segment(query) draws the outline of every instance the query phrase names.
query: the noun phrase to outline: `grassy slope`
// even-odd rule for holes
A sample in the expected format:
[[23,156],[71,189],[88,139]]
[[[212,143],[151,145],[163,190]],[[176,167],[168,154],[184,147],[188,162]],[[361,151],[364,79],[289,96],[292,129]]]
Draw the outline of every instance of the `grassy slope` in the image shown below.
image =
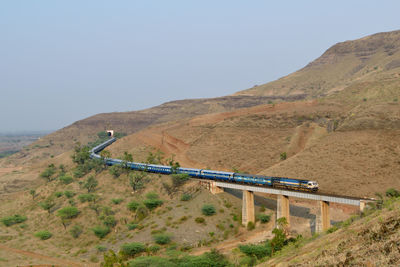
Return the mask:
[[[88,203],[81,203],[77,197],[87,191],[78,184],[87,178],[74,179],[72,184],[64,185],[57,181],[40,185],[36,190],[37,195],[34,200],[27,191],[2,195],[2,200],[0,206],[0,217],[9,216],[15,214],[23,214],[29,218],[26,222],[8,227],[0,225],[0,236],[3,244],[10,247],[43,254],[54,258],[69,259],[78,262],[95,262],[103,257],[97,250],[95,246],[99,245],[118,251],[121,245],[128,242],[142,242],[146,244],[154,244],[153,232],[165,232],[171,234],[173,243],[177,248],[207,246],[227,239],[231,239],[243,230],[233,218],[240,218],[240,208],[241,200],[227,193],[213,195],[196,181],[190,181],[186,184],[176,193],[170,196],[163,188],[162,182],[169,181],[169,176],[150,175],[145,189],[133,193],[129,185],[128,179],[125,174],[118,178],[113,178],[107,170],[96,176],[99,182],[98,188],[94,193],[100,196],[98,204],[112,208],[117,224],[105,238],[101,239],[97,238],[90,229],[95,226],[103,224],[100,218],[90,207]],[[164,202],[162,206],[154,210],[145,219],[136,222],[144,228],[128,231],[126,224],[135,221],[135,213],[128,210],[126,206],[130,200],[143,201],[147,192],[156,192]],[[75,196],[71,198],[75,203],[80,212],[79,216],[71,220],[66,230],[62,226],[60,218],[56,216],[57,210],[63,207],[70,206],[69,199],[64,195],[58,198],[53,196],[55,192],[63,192],[66,190],[75,192]],[[9,264],[26,264],[30,261],[29,257],[22,259],[12,254],[0,256]],[[38,205],[50,196],[54,197],[56,204],[50,215]],[[205,203],[213,204],[217,211],[216,215],[207,217],[201,214],[201,208]],[[48,240],[40,241],[33,234],[40,230],[49,230],[54,236]],[[75,240],[68,231],[75,225],[81,225],[83,229],[82,235]],[[183,192],[191,192],[194,198],[189,201],[179,201]],[[205,224],[199,224],[194,221],[198,217],[205,217]],[[122,198],[123,202],[117,205],[110,201],[114,198]],[[66,165],[69,170],[72,166],[70,160]],[[166,249],[162,248],[161,253]],[[211,237],[210,232],[214,232]]]
[[398,266],[400,263],[400,199],[396,200],[388,200],[383,210],[372,211],[372,213],[367,211],[367,215],[361,218],[357,217],[353,218],[354,222],[348,221],[340,229],[333,233],[325,233],[304,241],[296,246],[291,246],[285,249],[272,259],[258,266]]

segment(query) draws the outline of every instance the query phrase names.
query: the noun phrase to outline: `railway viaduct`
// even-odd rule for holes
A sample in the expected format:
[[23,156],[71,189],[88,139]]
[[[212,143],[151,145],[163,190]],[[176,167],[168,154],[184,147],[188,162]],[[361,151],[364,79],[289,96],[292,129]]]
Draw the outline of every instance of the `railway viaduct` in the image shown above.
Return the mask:
[[336,203],[355,206],[358,206],[362,212],[367,202],[371,202],[371,199],[366,199],[344,196],[330,195],[318,193],[313,193],[287,190],[272,188],[261,187],[223,182],[208,180],[209,182],[211,193],[216,194],[223,192],[225,188],[240,190],[243,192],[242,197],[242,224],[246,225],[250,222],[255,222],[254,192],[256,192],[277,195],[277,219],[285,217],[290,228],[289,197],[293,197],[318,201],[319,203],[319,212],[317,216],[316,232],[321,232],[330,228],[330,203]]
[[[371,199],[364,199],[346,196],[330,195],[326,194],[305,192],[255,186],[233,183],[229,183],[210,180],[201,179],[201,181],[208,182],[211,193],[216,194],[223,192],[225,188],[240,190],[243,192],[242,197],[242,224],[246,225],[250,222],[255,222],[254,192],[256,192],[277,195],[277,219],[285,217],[290,228],[290,212],[289,197],[299,198],[318,201],[319,203],[319,212],[317,216],[316,232],[321,232],[330,228],[330,211],[329,209],[330,203],[336,203],[355,206],[358,206],[362,212],[367,202],[374,201]],[[104,145],[109,146],[113,141],[110,140],[98,146]],[[108,135],[112,137],[114,132],[113,130],[107,130]]]

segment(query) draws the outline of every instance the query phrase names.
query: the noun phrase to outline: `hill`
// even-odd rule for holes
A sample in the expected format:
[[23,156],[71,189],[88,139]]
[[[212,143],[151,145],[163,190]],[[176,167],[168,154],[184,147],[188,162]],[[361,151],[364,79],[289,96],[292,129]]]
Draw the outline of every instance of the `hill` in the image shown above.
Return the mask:
[[78,142],[85,144],[95,140],[98,133],[107,129],[113,129],[120,133],[127,134],[131,134],[152,125],[189,118],[199,115],[215,113],[259,105],[273,101],[293,101],[299,99],[299,97],[272,97],[236,96],[227,96],[218,98],[204,99],[193,99],[173,101],[151,108],[139,111],[123,112],[118,112],[99,114],[93,116],[76,122],[68,126],[46,136],[28,146],[18,153],[4,160],[0,160],[0,166],[7,167],[18,165],[34,164],[39,162],[61,154],[72,149],[75,143]]
[[356,40],[343,42],[337,44],[328,49],[322,56],[313,61],[303,68],[289,75],[269,83],[238,92],[234,95],[283,96],[305,95],[310,98],[320,97],[333,94],[349,86],[360,83],[374,81],[389,73],[397,72],[400,65],[400,31],[379,33]]
[[[174,101],[153,108],[140,111],[100,114],[77,122],[43,138],[22,151],[0,161],[0,218],[17,222],[7,227],[3,220],[0,237],[9,252],[16,248],[35,253],[36,257],[45,250],[52,262],[71,260],[79,264],[99,261],[105,249],[119,250],[125,242],[140,242],[151,255],[167,255],[192,252],[220,245],[235,246],[238,240],[257,235],[258,239],[271,235],[273,224],[257,224],[253,235],[240,225],[240,199],[232,192],[214,196],[194,180],[186,181],[173,192],[174,179],[168,176],[148,175],[143,188],[137,190],[132,187],[132,179],[139,179],[138,173],[129,173],[124,170],[107,169],[97,163],[73,163],[70,159],[77,141],[86,144],[97,140],[99,132],[110,129],[127,135],[107,148],[113,157],[120,158],[131,154],[135,161],[145,162],[157,155],[178,161],[182,166],[254,173],[318,180],[322,192],[358,196],[372,196],[391,187],[400,188],[400,181],[397,174],[400,170],[400,106],[398,102],[400,95],[400,65],[395,65],[399,55],[398,31],[374,35],[332,46],[323,56],[297,72],[274,82],[222,98]],[[305,236],[310,235],[313,209],[308,203],[292,222],[301,221],[299,228]],[[274,216],[274,207],[267,198],[265,208],[257,207],[257,213]],[[77,208],[77,213],[64,220],[58,211],[68,207]],[[217,213],[209,217],[201,213],[203,204],[213,204]],[[28,264],[26,259],[10,258],[2,253],[0,261],[4,258],[12,265]],[[158,233],[172,239],[153,250]],[[87,184],[92,176],[98,183],[90,193]],[[45,230],[53,234],[49,239],[38,241],[45,233],[36,233]],[[321,258],[328,262],[334,258],[330,252],[323,252],[331,258]],[[105,232],[105,237],[96,236],[96,229]],[[181,200],[184,194],[190,194],[189,200]],[[72,229],[82,232],[75,238]],[[47,211],[44,206],[54,204]],[[310,262],[308,258],[303,261],[304,265]],[[112,175],[119,170],[121,175]]]

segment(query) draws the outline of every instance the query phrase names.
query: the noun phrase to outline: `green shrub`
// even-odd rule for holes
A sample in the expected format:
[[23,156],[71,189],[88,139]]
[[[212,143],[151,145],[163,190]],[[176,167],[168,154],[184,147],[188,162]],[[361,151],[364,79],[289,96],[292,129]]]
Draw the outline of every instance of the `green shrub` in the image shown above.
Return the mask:
[[271,217],[270,215],[264,214],[258,214],[257,218],[259,219],[261,223],[268,223],[270,221]]
[[137,228],[138,226],[138,224],[132,223],[128,223],[127,226],[128,230],[133,230]]
[[200,224],[205,223],[205,219],[202,217],[196,217],[195,220],[195,222]]
[[254,222],[250,222],[252,221],[248,222],[247,226],[247,230],[251,231],[251,230],[255,229],[255,225]]
[[71,237],[77,238],[81,235],[83,231],[81,226],[79,225],[75,225],[71,228],[70,233],[73,236]]
[[400,197],[400,192],[397,190],[393,188],[389,188],[386,192],[386,196],[391,198],[395,198]]
[[63,175],[59,177],[59,181],[63,184],[67,185],[73,182],[73,178],[71,176]]
[[338,230],[338,227],[334,225],[335,226],[330,227],[327,231],[327,233],[332,233]]
[[131,211],[136,211],[140,204],[140,203],[136,201],[132,201],[127,204],[127,208]]
[[111,216],[105,216],[103,220],[103,224],[108,227],[112,228],[113,226],[114,228],[117,223],[116,218],[115,220],[114,216],[110,215]]
[[78,200],[79,199],[81,203],[87,202],[91,202],[95,200],[95,195],[90,193],[86,193],[88,194],[82,194],[78,196]]
[[64,191],[64,195],[68,198],[73,198],[71,197],[75,196],[75,192],[69,191]]
[[216,212],[216,210],[214,206],[210,204],[205,204],[204,206],[203,204],[202,211],[203,215],[207,216],[211,216],[215,214]]
[[21,223],[27,220],[27,217],[16,214],[17,215],[9,216],[1,218],[1,222],[6,226],[8,227],[15,224]]
[[154,241],[158,244],[161,245],[169,244],[171,241],[171,235],[169,234],[158,234],[153,236]]
[[62,219],[69,219],[77,217],[79,215],[79,211],[76,207],[72,206],[68,206],[70,207],[65,207],[57,211],[57,216],[58,216]]
[[96,247],[95,247],[98,252],[103,252],[107,251],[107,247],[102,245],[96,245]]
[[192,197],[192,195],[190,194],[184,194],[182,195],[180,200],[183,201],[189,201]]
[[45,230],[41,231],[39,231],[35,233],[35,236],[41,239],[42,240],[46,240],[52,237],[52,235],[49,231]]
[[45,179],[45,180],[49,182],[53,180],[53,177],[52,176],[56,173],[56,169],[54,165],[55,164],[50,164],[40,175],[40,177]]
[[77,166],[73,171],[73,176],[76,178],[82,178],[86,173],[86,171],[85,171],[83,166]]
[[159,245],[153,245],[148,247],[148,251],[153,254],[157,253],[161,248]]
[[257,245],[253,244],[247,245],[240,245],[239,247],[240,251],[248,256],[256,257],[259,259],[260,259],[267,256],[271,256],[272,252],[272,249],[269,242],[266,242],[268,243]]
[[123,167],[119,165],[114,165],[109,168],[109,172],[114,178],[118,178],[123,172]]
[[148,209],[151,210],[152,210],[163,204],[163,201],[159,199],[147,199],[143,201],[143,202]]
[[116,205],[120,204],[123,200],[122,198],[113,198],[115,199],[111,199],[111,202]]
[[287,158],[287,153],[286,152],[282,152],[280,155],[280,159],[282,160],[286,160]]
[[141,204],[142,205],[139,205],[136,211],[136,215],[135,218],[140,221],[141,220],[145,218],[146,216],[147,218],[148,212],[149,214],[148,210],[145,205]]
[[125,256],[134,257],[134,256],[143,252],[146,251],[146,246],[143,244],[138,242],[135,242],[131,243],[126,243],[121,246],[120,252]]
[[103,238],[110,232],[110,228],[109,227],[97,226],[96,226],[91,229],[96,236],[101,239],[102,238]]
[[149,199],[158,199],[159,197],[160,196],[156,193],[154,192],[150,192],[146,194],[146,198]]
[[58,198],[62,196],[63,196],[63,192],[55,192],[54,195],[55,196]]

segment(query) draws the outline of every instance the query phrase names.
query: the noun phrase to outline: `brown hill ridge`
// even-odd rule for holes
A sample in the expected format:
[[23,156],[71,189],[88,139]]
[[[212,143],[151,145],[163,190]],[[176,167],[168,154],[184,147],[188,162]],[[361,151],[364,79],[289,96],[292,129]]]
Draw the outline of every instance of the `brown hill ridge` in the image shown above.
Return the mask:
[[302,69],[275,81],[259,86],[254,87],[237,93],[234,95],[284,96],[293,95],[306,95],[310,97],[316,97],[328,95],[341,90],[350,85],[364,81],[371,81],[384,74],[400,67],[400,31],[393,31],[391,32],[379,33],[356,40],[343,42],[337,44],[328,49],[322,56],[310,63]]

